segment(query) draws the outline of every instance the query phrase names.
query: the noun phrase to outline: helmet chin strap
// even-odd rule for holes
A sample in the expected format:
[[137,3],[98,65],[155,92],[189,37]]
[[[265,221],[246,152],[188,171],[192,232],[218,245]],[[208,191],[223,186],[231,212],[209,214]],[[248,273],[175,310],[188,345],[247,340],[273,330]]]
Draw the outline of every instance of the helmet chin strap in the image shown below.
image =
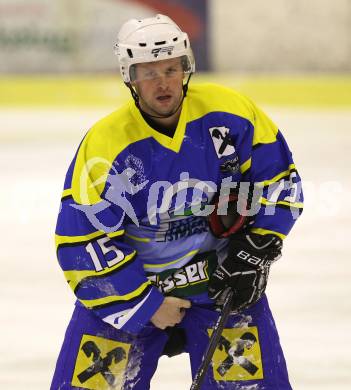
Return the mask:
[[192,75],[192,73],[190,73],[188,77],[187,82],[183,85],[182,90],[183,88],[183,95],[181,100],[177,108],[170,113],[165,115],[161,115],[157,116],[158,115],[152,115],[146,112],[140,107],[139,96],[132,86],[130,82],[125,84],[127,85],[127,86],[130,90],[136,106],[141,112],[142,114],[152,118],[156,118],[161,119],[168,118],[175,114],[178,111],[182,104],[184,99],[186,96],[188,89],[189,82]]

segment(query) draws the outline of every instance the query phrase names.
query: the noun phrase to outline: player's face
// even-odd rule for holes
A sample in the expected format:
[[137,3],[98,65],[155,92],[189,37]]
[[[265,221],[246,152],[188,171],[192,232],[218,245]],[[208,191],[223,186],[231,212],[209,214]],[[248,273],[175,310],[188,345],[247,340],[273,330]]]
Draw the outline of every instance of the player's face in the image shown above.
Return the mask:
[[140,99],[140,105],[143,110],[151,115],[168,115],[174,112],[180,104],[182,97],[182,87],[184,74],[180,58],[174,58],[155,62],[136,64],[136,78],[133,84],[136,88]]

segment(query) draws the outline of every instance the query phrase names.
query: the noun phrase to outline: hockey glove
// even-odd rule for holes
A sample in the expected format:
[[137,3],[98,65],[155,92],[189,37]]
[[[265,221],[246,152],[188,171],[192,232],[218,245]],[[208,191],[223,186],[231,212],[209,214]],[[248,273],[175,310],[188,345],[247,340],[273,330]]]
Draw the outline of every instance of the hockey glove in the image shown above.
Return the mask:
[[280,238],[274,235],[260,235],[252,233],[241,233],[230,237],[228,252],[227,258],[216,269],[212,275],[209,282],[209,297],[216,300],[216,302],[220,307],[225,291],[230,287],[234,292],[234,304],[232,310],[237,311],[243,310],[259,300],[266,288],[270,265],[281,257],[282,241]]

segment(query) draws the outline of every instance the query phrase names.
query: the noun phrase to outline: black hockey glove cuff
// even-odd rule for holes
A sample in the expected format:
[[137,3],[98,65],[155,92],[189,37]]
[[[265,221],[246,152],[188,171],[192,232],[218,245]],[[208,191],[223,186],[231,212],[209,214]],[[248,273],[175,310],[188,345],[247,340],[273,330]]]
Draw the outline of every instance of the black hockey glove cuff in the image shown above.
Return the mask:
[[244,233],[231,236],[228,249],[228,255],[221,265],[219,265],[212,275],[209,282],[209,294],[210,298],[215,299],[218,305],[221,305],[221,298],[224,294],[223,293],[227,288],[231,288],[234,292],[234,301],[233,310],[238,311],[248,307],[259,300],[266,288],[269,272],[270,265],[281,257],[282,241],[280,238],[274,235],[260,235],[252,233]]

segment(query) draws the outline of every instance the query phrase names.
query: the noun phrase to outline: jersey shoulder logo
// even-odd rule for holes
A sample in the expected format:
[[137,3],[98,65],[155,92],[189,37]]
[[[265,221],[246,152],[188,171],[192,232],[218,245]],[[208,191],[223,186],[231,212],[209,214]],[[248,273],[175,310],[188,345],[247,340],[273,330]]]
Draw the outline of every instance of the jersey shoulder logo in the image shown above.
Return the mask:
[[229,156],[233,154],[235,150],[231,137],[230,138],[229,128],[222,126],[218,126],[220,127],[213,127],[209,128],[209,131],[216,151],[218,158],[221,158],[225,156]]

